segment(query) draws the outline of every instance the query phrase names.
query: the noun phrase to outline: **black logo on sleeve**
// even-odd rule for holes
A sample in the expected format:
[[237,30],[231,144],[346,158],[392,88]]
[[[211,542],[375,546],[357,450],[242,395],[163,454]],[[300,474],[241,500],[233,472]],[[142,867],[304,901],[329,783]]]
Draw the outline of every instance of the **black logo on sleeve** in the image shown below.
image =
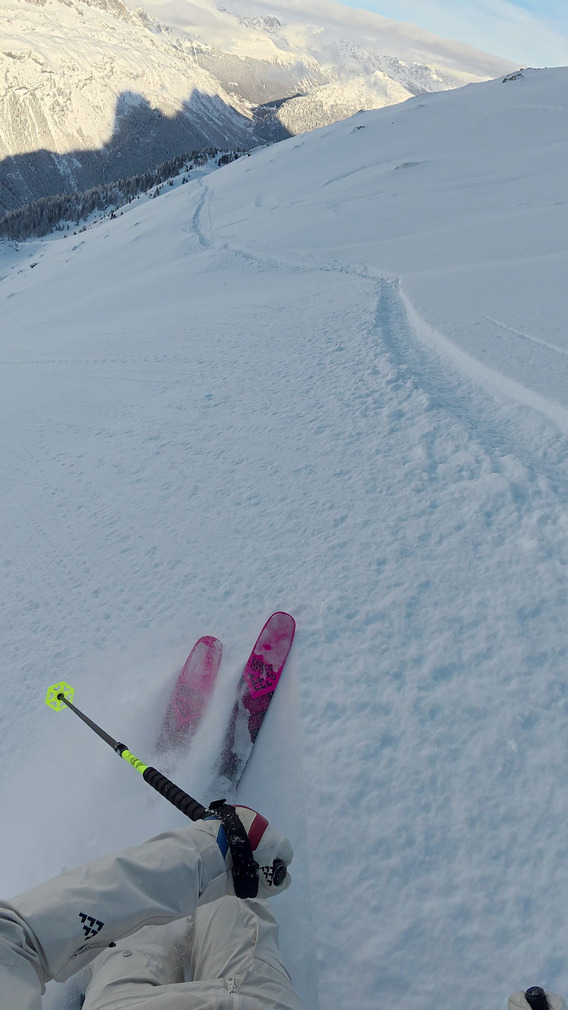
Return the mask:
[[103,922],[83,913],[79,913],[79,916],[83,924],[83,928],[85,932],[85,938],[88,939],[92,938],[97,935],[104,926]]

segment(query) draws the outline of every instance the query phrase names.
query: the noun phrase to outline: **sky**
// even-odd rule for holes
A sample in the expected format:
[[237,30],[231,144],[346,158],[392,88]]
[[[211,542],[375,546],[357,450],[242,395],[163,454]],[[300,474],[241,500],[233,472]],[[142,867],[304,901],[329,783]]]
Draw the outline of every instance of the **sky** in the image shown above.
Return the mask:
[[351,7],[363,7],[399,21],[407,21],[440,35],[458,39],[479,48],[527,65],[548,66],[568,65],[568,4],[563,0],[452,0],[342,0]]

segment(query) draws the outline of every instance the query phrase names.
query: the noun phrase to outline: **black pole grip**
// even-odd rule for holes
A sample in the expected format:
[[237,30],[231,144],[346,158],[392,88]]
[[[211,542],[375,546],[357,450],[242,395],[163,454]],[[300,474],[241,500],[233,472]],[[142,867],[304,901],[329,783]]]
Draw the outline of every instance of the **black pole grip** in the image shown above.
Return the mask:
[[525,991],[525,998],[532,1010],[549,1010],[549,1006],[544,989],[538,986],[533,986]]
[[186,816],[195,821],[202,819],[206,811],[205,807],[162,774],[153,767],[147,767],[143,773],[144,780],[163,796]]

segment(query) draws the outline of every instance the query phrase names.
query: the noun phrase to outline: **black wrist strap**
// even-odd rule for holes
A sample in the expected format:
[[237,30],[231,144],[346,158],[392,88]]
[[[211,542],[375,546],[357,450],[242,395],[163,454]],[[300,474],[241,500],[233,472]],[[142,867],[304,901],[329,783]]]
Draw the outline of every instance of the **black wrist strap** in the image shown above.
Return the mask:
[[235,893],[238,898],[254,898],[258,895],[259,879],[259,868],[253,857],[252,850],[248,836],[234,806],[227,804],[224,799],[211,802],[209,810],[221,820],[224,826],[232,859],[232,873]]

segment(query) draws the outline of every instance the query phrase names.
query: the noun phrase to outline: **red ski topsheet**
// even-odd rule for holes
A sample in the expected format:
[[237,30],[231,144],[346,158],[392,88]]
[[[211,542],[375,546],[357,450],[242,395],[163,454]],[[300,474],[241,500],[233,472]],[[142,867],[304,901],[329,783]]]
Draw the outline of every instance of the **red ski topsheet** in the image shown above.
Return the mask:
[[220,765],[220,776],[226,779],[236,788],[241,778],[281,674],[292,643],[295,631],[295,621],[288,613],[277,612],[268,619],[249,657],[239,684],[237,696],[223,746]]
[[213,692],[222,654],[222,643],[212,636],[205,636],[198,640],[189,654],[172,693],[157,742],[157,751],[163,751],[188,745],[200,722]]
[[255,698],[271,693],[275,690],[294,637],[295,627],[294,619],[288,613],[278,612],[271,616],[265,625],[259,637],[247,662],[243,675],[248,685],[250,697]]

